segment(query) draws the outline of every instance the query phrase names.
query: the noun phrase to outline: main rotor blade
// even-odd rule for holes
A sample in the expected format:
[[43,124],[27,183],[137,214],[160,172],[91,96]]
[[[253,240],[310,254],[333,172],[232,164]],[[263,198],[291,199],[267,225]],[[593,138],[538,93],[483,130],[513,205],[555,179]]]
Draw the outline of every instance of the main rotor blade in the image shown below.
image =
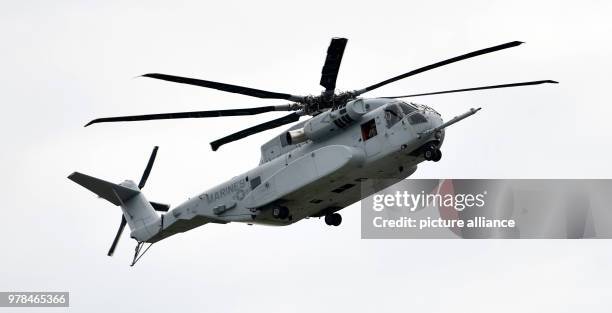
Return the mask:
[[157,152],[159,147],[155,145],[152,152],[146,167],[144,171],[140,181],[137,188],[141,189],[144,187],[149,176],[156,157]]
[[169,81],[179,83],[192,85],[215,89],[228,92],[241,94],[259,98],[280,99],[295,101],[300,101],[304,99],[304,97],[290,94],[273,92],[235,85],[216,82],[191,78],[155,73],[150,73],[142,76],[146,77]]
[[320,85],[326,88],[326,92],[331,93],[335,90],[338,73],[343,55],[348,39],[344,38],[333,38],[328,48],[327,52],[327,56],[324,65],[322,69]]
[[300,117],[296,112],[290,114],[277,119],[260,124],[240,131],[225,137],[221,138],[210,143],[213,151],[217,151],[220,146],[249,136],[260,132],[278,127],[293,122],[298,121]]
[[85,127],[97,123],[112,122],[136,121],[170,119],[195,118],[222,117],[225,116],[237,116],[261,114],[262,113],[274,111],[289,111],[294,109],[296,105],[281,105],[277,106],[270,106],[250,108],[238,109],[218,110],[202,111],[184,112],[166,113],[142,115],[127,116],[111,117],[95,119],[86,124]]
[[123,231],[125,227],[127,222],[124,216],[122,214],[122,217],[121,222],[116,235],[109,250],[107,254],[108,256],[112,256],[113,255],[119,240]]
[[479,50],[432,64],[417,69],[381,82],[367,87],[363,89],[356,91],[357,95],[370,91],[385,85],[402,79],[408,77],[433,69],[446,65],[481,55],[486,54],[505,49],[518,46],[524,42],[514,41],[499,45]]
[[484,86],[471,88],[450,90],[444,91],[432,92],[416,94],[400,96],[386,97],[382,98],[398,98],[413,97],[429,95],[432,95],[461,92],[481,90],[503,88],[514,87],[534,85],[549,83],[557,84],[557,81],[549,80],[542,80],[538,81],[535,81],[516,83],[487,86]]

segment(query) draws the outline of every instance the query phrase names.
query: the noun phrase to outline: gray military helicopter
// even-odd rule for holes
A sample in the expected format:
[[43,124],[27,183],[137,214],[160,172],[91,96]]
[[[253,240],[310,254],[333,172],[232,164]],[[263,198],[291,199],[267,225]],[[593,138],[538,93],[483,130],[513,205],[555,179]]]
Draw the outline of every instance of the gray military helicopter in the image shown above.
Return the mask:
[[[371,192],[380,190],[411,175],[422,161],[439,161],[442,156],[440,149],[444,139],[445,128],[476,113],[480,108],[470,110],[445,122],[433,108],[422,104],[408,103],[398,99],[418,96],[533,85],[558,82],[550,80],[544,80],[450,90],[398,96],[373,98],[360,98],[362,94],[399,80],[452,63],[520,45],[523,42],[515,41],[472,52],[422,67],[361,89],[336,93],[335,86],[347,39],[333,38],[328,49],[319,84],[326,89],[319,95],[305,96],[274,92],[211,81],[155,73],[143,75],[145,77],[198,86],[265,99],[284,99],[292,102],[284,105],[222,110],[169,113],[101,118],[92,120],[85,127],[95,123],[252,115],[275,111],[294,111],[283,117],[256,125],[211,142],[212,151],[223,145],[257,133],[297,121],[303,116],[313,116],[290,127],[261,146],[261,160],[258,166],[196,196],[170,210],[171,206],[147,200],[141,191],[149,176],[158,148],[154,148],[139,185],[130,180],[117,184],[76,172],[67,177],[123,210],[120,226],[107,255],[112,255],[127,223],[131,231],[130,236],[137,241],[132,266],[136,263],[152,244],[170,236],[210,223],[240,222],[249,224],[288,225],[309,217],[324,217],[326,224],[336,226],[341,224],[342,219],[338,211],[369,195],[361,193],[361,185],[370,180],[384,178],[387,185],[376,185]],[[151,244],[143,250],[145,243]]]

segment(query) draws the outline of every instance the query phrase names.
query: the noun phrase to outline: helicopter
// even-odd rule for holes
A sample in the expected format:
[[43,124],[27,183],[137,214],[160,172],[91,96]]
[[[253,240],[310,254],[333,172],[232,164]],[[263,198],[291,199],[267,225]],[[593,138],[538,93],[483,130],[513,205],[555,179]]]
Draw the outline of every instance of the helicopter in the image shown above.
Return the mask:
[[202,193],[171,209],[169,205],[148,200],[142,193],[159,148],[154,148],[139,183],[127,180],[117,184],[77,172],[72,173],[68,178],[122,209],[121,222],[107,255],[112,256],[126,225],[130,228],[130,237],[137,241],[132,266],[158,241],[209,223],[224,224],[234,222],[280,226],[289,225],[307,218],[324,218],[326,225],[339,226],[343,220],[338,211],[370,195],[362,193],[362,183],[383,178],[370,192],[379,191],[412,175],[417,169],[418,164],[425,161],[438,162],[442,157],[441,149],[446,128],[478,112],[481,108],[474,108],[445,122],[439,113],[430,106],[401,100],[412,97],[544,84],[559,82],[551,80],[543,80],[466,88],[389,97],[363,98],[363,94],[396,81],[463,60],[518,46],[524,42],[514,41],[471,52],[428,65],[357,90],[336,93],[336,81],[347,42],[347,38],[332,38],[321,73],[320,85],[326,89],[318,95],[297,95],[263,90],[206,80],[156,73],[141,75],[149,78],[197,86],[264,99],[282,99],[291,102],[283,105],[234,109],[168,113],[98,118],[87,123],[85,127],[98,123],[253,115],[276,111],[291,111],[288,115],[247,128],[211,142],[212,151],[217,151],[221,146],[261,132],[299,121],[301,117],[310,117],[293,125],[261,146],[261,158],[258,166]]

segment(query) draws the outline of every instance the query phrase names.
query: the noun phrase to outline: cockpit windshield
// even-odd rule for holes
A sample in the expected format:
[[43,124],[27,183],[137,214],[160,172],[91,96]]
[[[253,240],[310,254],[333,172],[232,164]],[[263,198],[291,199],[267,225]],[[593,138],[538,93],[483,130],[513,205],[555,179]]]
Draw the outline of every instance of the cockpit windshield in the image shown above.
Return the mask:
[[384,110],[385,114],[385,118],[387,127],[390,128],[402,119],[403,115],[400,110],[398,106],[395,104],[389,104]]
[[413,112],[417,111],[417,109],[413,106],[406,103],[402,101],[401,101],[397,103],[399,104],[399,105],[405,115],[408,115]]

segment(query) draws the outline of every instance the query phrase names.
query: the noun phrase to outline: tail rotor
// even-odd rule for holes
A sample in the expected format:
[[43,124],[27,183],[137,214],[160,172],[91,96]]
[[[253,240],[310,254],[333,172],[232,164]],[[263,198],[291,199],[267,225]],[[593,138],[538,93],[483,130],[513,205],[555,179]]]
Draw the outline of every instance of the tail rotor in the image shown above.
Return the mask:
[[[152,152],[147,165],[144,171],[140,181],[137,188],[141,189],[144,187],[149,176],[156,157],[159,146],[155,146]],[[115,237],[113,241],[107,254],[109,256],[113,255],[117,245],[127,223],[127,221],[124,215],[122,215],[120,224]]]

